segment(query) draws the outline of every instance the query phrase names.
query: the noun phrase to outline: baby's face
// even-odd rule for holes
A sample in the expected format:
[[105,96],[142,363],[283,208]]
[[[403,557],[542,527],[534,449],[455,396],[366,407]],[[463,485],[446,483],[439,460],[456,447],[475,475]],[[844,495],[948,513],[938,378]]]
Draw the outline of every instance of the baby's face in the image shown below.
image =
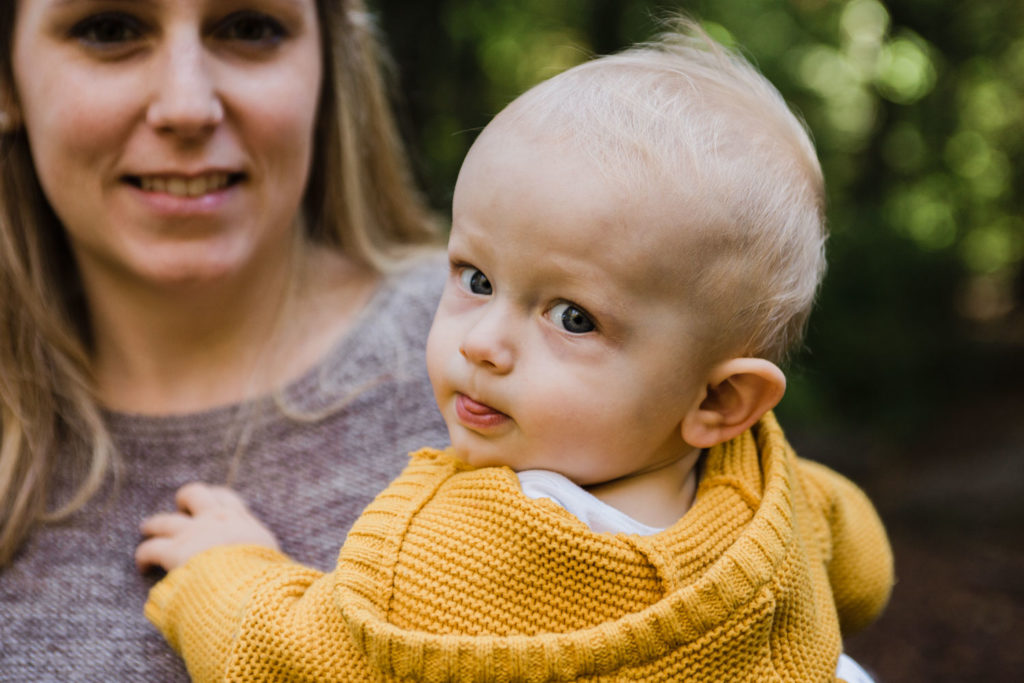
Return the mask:
[[705,377],[682,294],[676,269],[682,256],[657,235],[675,217],[638,209],[630,197],[591,169],[585,156],[507,135],[507,125],[500,135],[481,137],[466,160],[456,188],[449,251],[451,270],[428,341],[427,360],[435,395],[458,456],[473,465],[507,465],[515,469],[548,469],[560,472],[582,485],[599,483],[668,463],[694,451],[680,436],[681,417],[701,400]]

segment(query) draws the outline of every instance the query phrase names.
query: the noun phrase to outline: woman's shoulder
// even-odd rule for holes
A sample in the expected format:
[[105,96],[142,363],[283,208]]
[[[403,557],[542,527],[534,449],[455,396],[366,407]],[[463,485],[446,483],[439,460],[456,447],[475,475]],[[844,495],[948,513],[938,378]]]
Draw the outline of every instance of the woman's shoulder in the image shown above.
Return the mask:
[[394,267],[385,274],[349,336],[349,342],[363,344],[368,339],[388,345],[423,347],[441,294],[447,274],[447,261],[442,251],[428,253]]
[[445,251],[439,249],[424,252],[408,259],[396,266],[386,274],[379,293],[388,299],[392,305],[413,307],[428,306],[432,315],[441,294],[448,270]]
[[379,317],[379,313],[382,308],[417,310],[425,311],[432,320],[448,273],[447,258],[444,251],[429,251],[407,259],[396,265],[391,266],[384,274],[367,312],[373,317]]
[[[293,399],[300,395],[314,404],[331,403],[339,396],[347,396],[354,392],[362,393],[368,387],[390,387],[404,395],[414,396],[419,410],[443,427],[434,405],[424,362],[425,344],[447,274],[445,258],[440,251],[401,264],[383,275],[371,297],[346,333],[311,371],[291,386],[286,393]],[[437,443],[436,438],[424,443]]]

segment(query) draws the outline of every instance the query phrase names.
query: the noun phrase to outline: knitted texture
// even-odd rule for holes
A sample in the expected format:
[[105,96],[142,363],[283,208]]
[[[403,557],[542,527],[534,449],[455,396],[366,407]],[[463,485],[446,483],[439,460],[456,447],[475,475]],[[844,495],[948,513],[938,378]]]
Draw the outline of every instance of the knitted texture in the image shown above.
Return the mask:
[[184,656],[195,680],[275,681],[329,680],[506,681],[635,680],[658,681],[832,681],[841,647],[840,623],[861,626],[873,619],[885,605],[892,582],[892,558],[882,525],[860,490],[827,468],[797,460],[770,414],[751,431],[708,452],[694,505],[674,526],[654,536],[596,534],[551,501],[526,499],[511,469],[469,469],[448,453],[425,449],[414,454],[404,473],[374,500],[351,530],[333,573],[323,575],[296,565],[279,553],[251,547],[223,548],[204,553],[172,573],[152,591],[146,614]]
[[[173,508],[175,489],[192,480],[224,483],[241,426],[252,427],[232,485],[280,537],[285,551],[298,560],[321,569],[334,568],[346,531],[378,492],[399,474],[408,460],[405,453],[426,443],[444,443],[448,433],[436,407],[424,364],[424,342],[448,271],[445,254],[386,278],[348,332],[314,368],[283,389],[280,400],[265,396],[252,404],[228,406],[201,413],[166,417],[114,414],[107,416],[121,461],[121,486],[104,492],[69,520],[37,528],[12,565],[0,571],[0,683],[91,681],[164,683],[189,681],[185,666],[143,616],[141,607],[155,578],[138,574],[132,558],[140,538],[137,525],[146,515]],[[62,453],[55,474],[55,503],[66,500],[80,474],[68,453]]]

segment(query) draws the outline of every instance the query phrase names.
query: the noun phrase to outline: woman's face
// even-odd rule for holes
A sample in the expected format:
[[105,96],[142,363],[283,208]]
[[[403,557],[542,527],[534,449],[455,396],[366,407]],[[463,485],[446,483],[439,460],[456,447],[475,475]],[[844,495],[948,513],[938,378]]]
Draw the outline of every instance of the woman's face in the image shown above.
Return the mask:
[[18,0],[13,43],[13,71],[18,102],[38,175],[46,195],[65,228],[85,282],[161,285],[211,281],[246,273],[258,275],[263,267],[286,255],[309,172],[322,72],[318,19],[313,0]]

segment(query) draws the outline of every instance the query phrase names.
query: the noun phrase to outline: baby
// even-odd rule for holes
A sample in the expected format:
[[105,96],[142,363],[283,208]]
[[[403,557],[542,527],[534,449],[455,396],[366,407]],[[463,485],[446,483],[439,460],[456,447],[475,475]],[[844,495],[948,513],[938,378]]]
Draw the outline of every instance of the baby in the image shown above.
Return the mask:
[[597,677],[636,680],[859,680],[865,673],[841,654],[842,634],[865,626],[882,610],[892,585],[892,558],[882,525],[863,493],[839,475],[796,457],[770,412],[784,394],[783,356],[800,340],[824,266],[823,181],[811,141],[777,92],[754,68],[686,22],[659,41],[584,64],[540,84],[509,105],[479,135],[465,161],[456,186],[449,248],[450,274],[428,341],[427,362],[436,398],[450,432],[451,449],[415,452],[405,472],[372,502],[350,532],[333,573],[324,574],[292,563],[232,492],[198,483],[178,492],[179,512],[146,519],[137,564],[173,570],[152,591],[146,612],[200,680],[573,680]]

